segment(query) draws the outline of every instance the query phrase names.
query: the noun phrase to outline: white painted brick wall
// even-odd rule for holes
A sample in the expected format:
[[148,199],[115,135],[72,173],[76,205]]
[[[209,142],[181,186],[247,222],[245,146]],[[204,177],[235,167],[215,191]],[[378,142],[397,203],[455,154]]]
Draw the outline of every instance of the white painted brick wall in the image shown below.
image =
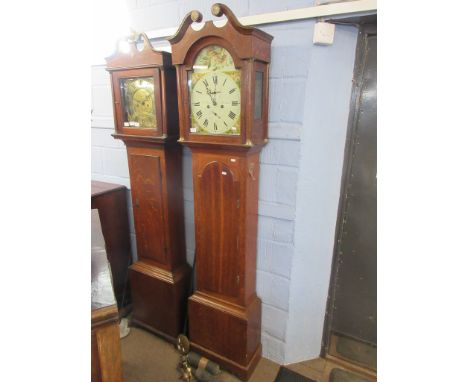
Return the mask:
[[102,151],[103,155],[103,172],[108,175],[123,178],[129,178],[129,173],[127,159],[127,154],[125,149],[104,148]]
[[262,328],[261,340],[263,348],[262,356],[269,359],[281,364],[284,362],[285,356],[285,351],[284,340],[278,339],[270,335]]
[[270,305],[283,310],[288,311],[289,301],[289,281],[286,277],[277,275],[263,270],[257,269],[257,292],[262,301],[262,303]]
[[99,117],[103,117],[107,116],[112,115],[112,100],[108,96],[110,90],[110,86],[104,85],[97,85],[92,87],[92,95],[93,115]]
[[260,171],[259,200],[281,204],[285,204],[291,206],[295,206],[295,202],[297,178],[297,168],[291,167],[281,167],[278,165],[261,165]]
[[[306,84],[322,73],[315,73],[311,64],[318,50],[328,49],[312,45],[313,21],[298,21],[260,27],[274,36],[272,47],[272,61],[270,73],[269,142],[263,150],[260,159],[259,219],[258,230],[257,292],[262,301],[262,332],[263,356],[279,363],[285,362],[288,321],[290,317],[290,286],[291,268],[295,254],[295,226],[296,210],[302,207],[296,205],[299,166],[307,165],[301,162],[301,137],[304,130],[311,126],[303,126],[304,116],[311,109],[305,97]],[[121,141],[113,139],[110,135],[113,131],[112,105],[109,76],[102,66],[94,66],[91,73],[92,83],[92,178],[130,186],[125,148]],[[203,13],[205,20],[212,19],[210,8],[215,0],[127,0],[133,29],[144,31],[177,26],[188,11],[198,9]],[[184,147],[183,160],[183,186],[187,259],[192,264],[195,248],[193,214],[193,195],[191,157],[190,151]],[[312,6],[314,1],[296,0],[290,1],[274,0],[238,1],[224,1],[238,16],[242,16]],[[136,257],[136,250],[131,201],[129,199],[129,208],[133,256]],[[167,42],[155,40],[155,46],[168,46]],[[333,59],[340,60],[339,52]]]
[[294,223],[291,221],[272,218],[265,216],[259,216],[258,235],[259,239],[264,239],[278,242],[287,243],[293,243],[294,227]]
[[300,149],[300,145],[298,141],[289,140],[285,140],[271,139],[270,137],[268,144],[264,148],[261,153],[260,159],[260,163],[281,165],[298,167],[299,163]]
[[296,204],[296,193],[297,181],[298,173],[296,168],[280,167],[277,169],[276,180],[277,180],[276,184],[277,202],[293,206]]
[[92,173],[104,174],[103,173],[103,166],[102,153],[102,149],[97,147],[92,147],[91,152],[91,169]]
[[270,336],[275,338],[280,341],[285,338],[287,325],[288,312],[263,303],[262,308],[262,328],[264,333]]
[[120,140],[113,138],[109,132],[109,129],[93,128],[91,131],[92,147],[107,148],[125,149],[124,143]]
[[269,123],[269,138],[272,139],[295,140],[299,140],[301,134],[302,124],[294,123],[275,123],[271,121]]
[[280,276],[290,279],[291,262],[294,252],[294,246],[291,244],[280,243],[268,240],[260,239],[257,246],[257,269]]
[[155,4],[145,7],[135,9],[131,11],[131,27],[136,30],[141,31],[145,31],[154,29],[171,27],[178,24],[179,14],[177,7],[172,5],[176,5],[176,1],[171,2],[159,4]]

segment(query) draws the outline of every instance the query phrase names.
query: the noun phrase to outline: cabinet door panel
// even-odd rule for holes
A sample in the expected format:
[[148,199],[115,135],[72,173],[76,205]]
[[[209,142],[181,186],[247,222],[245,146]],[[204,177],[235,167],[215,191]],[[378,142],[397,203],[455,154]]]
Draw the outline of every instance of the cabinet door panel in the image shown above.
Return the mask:
[[198,187],[196,208],[198,209],[196,226],[197,230],[197,277],[198,289],[236,298],[239,293],[239,237],[239,224],[240,210],[239,199],[240,187],[239,182],[235,180],[232,172],[226,165],[217,161],[213,161],[205,166],[197,177]]
[[151,259],[163,264],[166,263],[166,255],[164,245],[164,219],[162,199],[162,181],[161,173],[160,158],[156,156],[131,154],[129,160],[131,179],[132,197],[137,243],[138,257]]

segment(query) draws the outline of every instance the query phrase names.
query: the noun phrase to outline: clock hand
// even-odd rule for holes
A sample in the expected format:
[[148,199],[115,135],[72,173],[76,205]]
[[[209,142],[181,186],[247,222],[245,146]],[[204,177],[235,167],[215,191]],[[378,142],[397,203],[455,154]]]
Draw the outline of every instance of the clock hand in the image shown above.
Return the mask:
[[204,83],[206,90],[207,94],[209,95],[211,100],[213,104],[213,106],[217,106],[217,104],[216,100],[213,96],[214,93],[211,90],[208,86],[207,82],[204,81],[203,83]]
[[213,104],[213,106],[217,106],[217,103],[214,97],[213,96],[213,92],[212,92],[207,89],[207,93],[210,97],[211,100]]
[[212,102],[215,107],[217,104],[212,95],[212,93],[208,88],[206,85],[206,91],[208,95],[209,95]]
[[217,112],[212,111],[211,111],[214,115],[220,119],[222,118],[216,113]]

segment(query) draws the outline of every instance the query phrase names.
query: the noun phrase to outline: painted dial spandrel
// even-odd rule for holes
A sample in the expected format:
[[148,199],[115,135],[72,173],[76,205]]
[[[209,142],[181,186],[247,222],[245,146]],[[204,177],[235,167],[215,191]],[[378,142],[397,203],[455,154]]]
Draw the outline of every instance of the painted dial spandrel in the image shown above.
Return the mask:
[[201,50],[195,61],[189,82],[191,110],[191,133],[210,134],[219,134],[240,135],[241,106],[240,71],[235,68],[233,60],[228,51],[220,46],[212,45]]
[[128,78],[120,80],[120,84],[123,103],[124,126],[132,128],[156,129],[157,127],[154,96],[154,79],[151,77],[143,77],[139,78]]

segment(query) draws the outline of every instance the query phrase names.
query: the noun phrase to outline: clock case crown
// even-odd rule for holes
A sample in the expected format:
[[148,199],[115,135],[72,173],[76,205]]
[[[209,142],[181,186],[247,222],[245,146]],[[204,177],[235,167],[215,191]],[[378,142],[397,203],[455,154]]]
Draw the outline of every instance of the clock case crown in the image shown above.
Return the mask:
[[[172,61],[176,68],[178,75],[178,90],[180,133],[180,142],[189,146],[209,145],[240,150],[251,150],[257,146],[261,147],[267,143],[268,131],[268,76],[272,36],[258,29],[242,25],[230,9],[223,4],[216,3],[212,7],[213,15],[219,17],[226,16],[227,22],[224,26],[218,27],[211,21],[207,21],[200,30],[195,30],[190,26],[195,22],[201,22],[203,17],[199,11],[193,11],[187,14],[175,35],[168,39],[172,47]],[[235,66],[241,73],[241,108],[240,135],[206,134],[198,134],[190,132],[191,122],[190,97],[188,84],[189,74],[200,51],[211,45],[217,45],[227,50],[232,57]],[[261,90],[261,105],[256,105],[261,111],[261,115],[255,115],[255,89],[257,73],[261,73],[263,79]]]
[[[176,87],[176,76],[175,69],[172,64],[171,53],[155,50],[145,33],[134,33],[129,37],[119,40],[115,53],[111,56],[106,58],[107,65],[106,70],[111,73],[114,116],[116,133],[112,135],[123,140],[164,142],[177,140],[179,134]],[[123,98],[120,89],[120,80],[131,78],[146,78],[151,76],[154,80],[154,96],[156,119],[156,129],[128,127],[124,126]],[[119,48],[122,43],[128,44],[128,52],[124,52]],[[141,41],[141,48],[137,47],[138,41]]]

